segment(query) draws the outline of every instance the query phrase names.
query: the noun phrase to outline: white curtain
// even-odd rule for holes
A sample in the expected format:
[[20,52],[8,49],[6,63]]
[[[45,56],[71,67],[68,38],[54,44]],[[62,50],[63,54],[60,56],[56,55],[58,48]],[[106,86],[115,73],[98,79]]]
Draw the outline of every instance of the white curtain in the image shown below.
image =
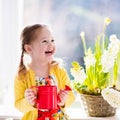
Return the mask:
[[11,104],[13,97],[13,84],[16,71],[19,61],[20,52],[20,47],[19,38],[22,24],[23,12],[23,0],[0,0],[0,104],[11,105]]

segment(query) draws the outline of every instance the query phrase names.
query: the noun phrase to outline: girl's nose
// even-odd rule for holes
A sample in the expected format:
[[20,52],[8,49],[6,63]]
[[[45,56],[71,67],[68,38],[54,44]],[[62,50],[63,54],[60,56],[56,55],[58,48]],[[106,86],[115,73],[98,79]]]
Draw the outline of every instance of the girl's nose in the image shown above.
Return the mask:
[[53,46],[54,43],[50,41],[49,43],[49,47]]

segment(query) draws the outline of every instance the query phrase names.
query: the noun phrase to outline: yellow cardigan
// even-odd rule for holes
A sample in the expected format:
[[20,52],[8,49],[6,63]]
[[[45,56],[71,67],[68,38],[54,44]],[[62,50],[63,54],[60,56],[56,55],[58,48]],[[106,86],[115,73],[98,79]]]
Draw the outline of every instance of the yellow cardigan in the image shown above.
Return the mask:
[[[35,74],[33,70],[29,69],[26,74],[27,75],[16,76],[14,83],[14,91],[15,99],[15,103],[14,103],[16,108],[23,113],[24,113],[24,117],[23,115],[22,120],[37,120],[38,114],[38,110],[32,106],[26,101],[24,97],[24,93],[26,89],[36,85],[35,80]],[[50,71],[50,75],[54,75],[55,81],[57,82],[58,86],[58,92],[60,89],[64,89],[65,85],[69,85],[70,87],[70,80],[66,71],[63,67],[59,67],[58,65],[55,65],[51,67]],[[75,99],[75,97],[72,91],[70,91],[69,94],[68,98],[65,104],[65,108],[66,107],[70,106],[74,101]]]

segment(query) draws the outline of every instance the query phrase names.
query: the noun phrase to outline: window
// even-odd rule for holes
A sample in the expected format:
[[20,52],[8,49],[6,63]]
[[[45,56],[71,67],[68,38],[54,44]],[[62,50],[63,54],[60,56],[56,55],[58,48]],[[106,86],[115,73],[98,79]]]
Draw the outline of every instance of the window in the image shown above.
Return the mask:
[[[1,0],[0,3],[0,59],[0,105],[4,105],[8,107],[13,107],[13,101],[14,97],[13,92],[13,88],[14,76],[17,70],[17,67],[19,63],[20,55],[20,46],[19,39],[21,31],[24,26],[37,23],[41,23],[48,24],[52,29],[56,40],[57,48],[56,57],[61,57],[66,63],[66,68],[71,79],[73,79],[69,72],[72,60],[78,60],[83,66],[83,49],[79,34],[82,31],[86,32],[86,40],[88,37],[91,41],[87,41],[87,45],[94,46],[92,41],[94,40],[95,36],[102,31],[101,25],[105,17],[109,17],[115,22],[109,26],[110,28],[107,34],[111,34],[115,32],[119,36],[120,27],[118,27],[120,18],[119,13],[120,3],[119,5],[119,0],[113,1],[106,0],[102,0],[98,1],[92,0],[90,2],[83,0],[27,0]],[[79,97],[72,106],[72,108],[77,108],[82,106],[79,103]],[[108,4],[109,1],[109,6]]]

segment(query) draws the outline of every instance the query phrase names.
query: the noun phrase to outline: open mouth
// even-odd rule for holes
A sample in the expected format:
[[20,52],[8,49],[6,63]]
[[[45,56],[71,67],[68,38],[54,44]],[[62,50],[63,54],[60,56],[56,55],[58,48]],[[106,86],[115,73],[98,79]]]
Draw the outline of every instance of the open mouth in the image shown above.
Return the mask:
[[46,51],[45,54],[52,54],[54,52],[52,51]]

